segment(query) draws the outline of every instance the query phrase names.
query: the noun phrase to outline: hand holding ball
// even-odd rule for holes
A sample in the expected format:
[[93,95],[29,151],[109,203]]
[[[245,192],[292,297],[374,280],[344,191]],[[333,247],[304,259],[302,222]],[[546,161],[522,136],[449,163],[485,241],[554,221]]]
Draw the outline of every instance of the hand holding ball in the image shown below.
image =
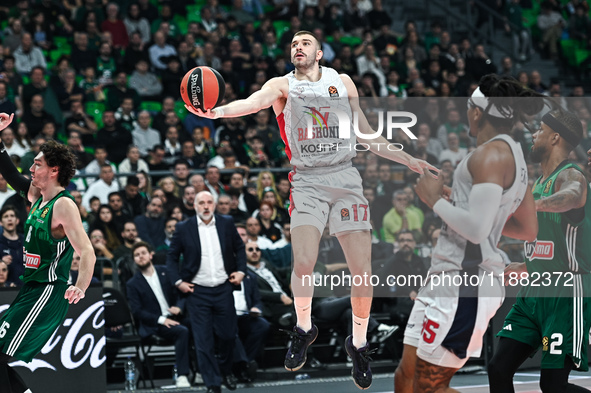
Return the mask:
[[222,76],[214,69],[206,66],[201,66],[188,71],[183,78],[180,87],[181,96],[187,109],[192,113],[202,116],[206,112],[208,112],[220,104],[224,97],[225,91],[225,82]]

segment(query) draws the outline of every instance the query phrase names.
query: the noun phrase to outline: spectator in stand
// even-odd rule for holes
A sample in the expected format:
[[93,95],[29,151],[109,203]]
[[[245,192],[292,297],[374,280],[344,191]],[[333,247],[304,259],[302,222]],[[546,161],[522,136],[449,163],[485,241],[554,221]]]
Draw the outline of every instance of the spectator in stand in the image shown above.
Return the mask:
[[138,0],[138,4],[140,11],[140,16],[146,19],[150,23],[151,23],[158,18],[159,13],[157,8],[147,0]]
[[0,132],[1,139],[7,152],[9,156],[16,155],[21,158],[27,151],[17,143],[15,138],[13,129],[10,126]]
[[195,187],[189,185],[185,187],[183,192],[181,210],[184,216],[188,218],[196,215],[194,204],[196,193]]
[[121,126],[116,120],[113,111],[108,110],[103,113],[102,119],[104,127],[98,131],[96,141],[97,146],[102,145],[109,152],[109,156],[114,163],[120,163],[126,156],[127,147],[133,143],[133,138],[131,134]]
[[[196,61],[191,55],[191,49],[186,41],[181,41],[178,45],[177,50],[178,54],[178,58],[180,65],[180,71],[183,75],[193,68],[197,67]],[[206,7],[202,10],[207,9]]]
[[[165,148],[161,145],[155,145],[150,151],[147,161],[150,172],[159,171],[168,171],[170,167],[164,160],[165,154]],[[156,175],[152,174],[152,180],[156,183],[166,175]]]
[[447,140],[448,135],[451,133],[458,135],[460,142],[461,147],[467,148],[473,145],[472,141],[469,135],[468,136],[469,129],[467,125],[461,122],[461,117],[459,112],[456,108],[448,111],[447,120],[444,124],[441,125],[437,131],[437,139],[442,142],[443,146],[447,148],[448,147]]
[[217,214],[226,215],[231,215],[231,199],[229,195],[225,194],[220,196],[216,205],[216,212]]
[[140,182],[137,176],[129,175],[126,180],[126,185],[120,193],[122,200],[123,205],[122,210],[125,214],[131,217],[136,217],[144,214],[146,210],[147,202],[147,198],[141,195],[138,190]]
[[553,10],[552,5],[550,1],[543,1],[541,5],[541,12],[537,18],[537,24],[542,34],[541,45],[548,50],[549,56],[554,60],[558,58],[558,42],[562,35],[563,28],[567,26],[566,22],[563,18],[560,13]]
[[180,158],[187,161],[188,164],[191,169],[197,169],[205,167],[205,163],[200,160],[196,153],[193,141],[188,140],[183,142],[181,148],[181,153],[180,157],[175,157],[175,161]]
[[208,190],[213,195],[215,202],[219,196],[226,193],[224,186],[220,181],[220,171],[218,167],[212,166],[208,166],[206,170],[205,177],[205,184]]
[[161,60],[161,58],[172,55],[176,55],[176,49],[172,46],[166,43],[166,37],[162,31],[156,31],[153,36],[154,44],[148,48],[151,63],[153,67],[157,73],[161,73],[165,71],[167,67]]
[[454,168],[467,154],[468,152],[466,148],[460,147],[460,140],[458,135],[454,133],[450,133],[447,137],[447,143],[448,147],[442,151],[439,157],[439,162],[442,162],[446,160],[450,160]]
[[128,47],[126,48],[124,56],[122,60],[122,68],[127,74],[131,74],[135,69],[136,62],[141,59],[144,60],[149,64],[149,56],[147,48],[146,49],[147,42],[143,42],[140,32],[135,31],[130,34],[130,39]]
[[392,203],[393,207],[390,210],[383,218],[382,224],[383,236],[383,240],[388,243],[392,243],[397,239],[398,235],[402,230],[420,231],[422,227],[421,217],[416,212],[409,208],[409,202],[407,194],[402,189],[394,192],[392,199]]
[[115,177],[115,173],[112,167],[109,163],[105,162],[100,167],[100,172],[99,179],[90,185],[84,194],[83,201],[83,206],[88,210],[90,206],[89,204],[90,200],[93,196],[97,196],[103,205],[108,203],[108,195],[112,192],[119,191],[119,185]]
[[[113,256],[112,250],[108,248],[103,232],[99,229],[95,229],[90,232],[89,237],[95,252],[96,258],[105,258],[112,262]],[[101,277],[100,267],[104,264],[100,263],[95,266],[95,270],[94,277]],[[102,271],[105,273],[108,271],[104,270]]]
[[184,306],[185,298],[180,296],[173,282],[171,282],[164,266],[153,266],[152,259],[154,254],[150,245],[142,241],[133,246],[133,258],[138,271],[127,283],[127,294],[132,312],[139,324],[139,335],[145,338],[153,335],[157,335],[169,340],[175,340],[175,355],[178,377],[175,383],[177,388],[190,388],[188,377],[190,371],[189,348],[189,329],[180,322],[184,317]]
[[77,131],[82,138],[82,144],[92,147],[94,146],[95,136],[97,132],[97,126],[95,122],[84,110],[83,105],[81,100],[76,100],[70,102],[70,108],[71,116],[65,119],[65,125],[66,133],[69,134],[73,131]]
[[99,207],[97,216],[91,227],[91,230],[100,229],[104,236],[107,248],[112,251],[119,247],[121,244],[121,240],[120,235],[122,228],[119,228],[114,220],[113,212],[110,206],[106,204],[104,204]]
[[[80,261],[81,259],[80,255],[75,252],[77,251],[74,251],[71,264],[68,281],[68,285],[74,285],[76,282],[78,277],[80,265]],[[92,277],[91,281],[91,285],[94,284],[100,284],[100,282],[96,277]]]
[[208,190],[205,184],[205,181],[202,175],[198,174],[195,174],[190,177],[189,182],[195,189],[196,193],[200,193],[199,192]]
[[520,60],[525,61],[533,50],[530,36],[523,23],[522,6],[519,4],[521,0],[510,0],[505,4],[504,11],[504,18],[506,22],[504,27],[506,32],[511,34],[513,42],[513,54],[515,58]]
[[146,44],[150,41],[151,37],[150,27],[147,19],[141,16],[140,11],[138,4],[130,4],[128,10],[128,12],[126,16],[123,21],[126,28],[127,33],[131,40],[131,35],[136,32],[140,35],[141,43]]
[[[164,141],[165,155],[165,159],[164,159],[167,164],[172,165],[177,159],[181,158],[182,150],[181,141],[180,143],[178,131],[176,127],[168,127],[166,133],[166,137]],[[191,145],[192,153],[195,153],[193,148]],[[193,166],[190,162],[190,167],[194,167]]]
[[152,127],[159,131],[161,135],[164,135],[166,131],[166,117],[167,113],[174,111],[175,105],[175,101],[173,97],[167,96],[162,100],[162,110],[154,115],[153,118]]
[[117,73],[115,77],[114,84],[110,86],[107,90],[107,104],[108,108],[114,111],[118,109],[122,104],[123,100],[126,98],[132,98],[133,102],[132,109],[139,108],[141,101],[140,97],[135,89],[128,87],[127,74],[121,71]]
[[144,215],[136,216],[134,221],[138,230],[138,236],[144,241],[156,248],[164,245],[165,237],[164,229],[165,225],[165,218],[163,215],[163,201],[159,198],[153,198],[147,206],[146,212]]
[[238,196],[238,203],[237,208],[244,212],[248,213],[250,215],[257,209],[260,203],[256,196],[246,192],[246,188],[244,182],[244,173],[241,171],[236,171],[230,176],[229,190]]
[[[274,243],[282,238],[282,229],[276,220],[272,217],[275,212],[275,208],[272,203],[267,201],[263,201],[260,206],[259,211],[256,218],[258,219],[261,227],[260,235],[265,237],[270,240]],[[275,214],[276,218],[278,216]]]
[[9,269],[6,263],[2,261],[0,261],[0,288],[4,288],[15,287],[17,286],[15,284],[8,281],[8,271]]
[[164,140],[166,137],[166,132],[169,127],[173,127],[177,128],[180,140],[190,139],[189,135],[186,130],[183,124],[180,120],[176,112],[174,110],[167,113],[165,119],[163,128],[158,130],[160,133],[161,140]]
[[86,151],[82,142],[82,135],[77,131],[73,130],[69,132],[67,144],[76,158],[76,169],[83,170],[89,163],[93,161],[94,157]]
[[115,112],[115,117],[116,119],[122,127],[132,133],[137,124],[137,119],[136,114],[134,110],[134,105],[132,96],[124,96],[121,101],[121,105]]
[[0,113],[14,113],[18,110],[13,100],[8,98],[8,86],[6,82],[0,80]]
[[189,164],[183,159],[178,159],[174,164],[173,168],[174,180],[175,184],[179,191],[179,194],[183,194],[185,187],[189,185],[188,181],[190,174]]
[[263,316],[275,325],[288,326],[292,323],[292,319],[294,314],[293,300],[288,294],[290,292],[286,274],[271,264],[261,259],[261,247],[254,241],[248,239],[245,244],[248,268],[257,278],[257,284],[261,295],[263,310]]
[[15,18],[9,23],[9,27],[5,29],[4,28],[3,46],[10,49],[10,52],[13,53],[18,49],[22,41],[22,37],[25,32],[23,28],[21,19]]
[[[116,165],[107,159],[108,155],[107,150],[104,146],[96,146],[94,155],[95,159],[88,164],[84,169],[84,174],[99,174],[101,171],[101,167],[106,164],[111,166],[113,173],[117,173]],[[87,180],[88,185],[92,184],[96,179],[88,177]]]
[[[140,152],[138,147],[134,145],[129,145],[126,158],[121,162],[118,169],[120,173],[136,173],[142,171],[146,173],[150,171],[147,163],[140,157]],[[125,187],[127,180],[126,178],[120,178],[119,180],[121,187]]]
[[30,104],[30,110],[24,114],[22,121],[26,123],[29,131],[29,135],[34,138],[38,134],[40,133],[45,123],[51,122],[55,123],[56,121],[53,115],[49,113],[45,110],[45,100],[41,94],[37,94],[31,97]]
[[162,62],[166,64],[166,68],[162,76],[163,95],[168,96],[172,96],[177,100],[181,100],[179,85],[179,81],[184,77],[185,73],[181,67],[181,63],[179,57],[176,55],[171,55],[160,59]]
[[138,190],[140,195],[145,198],[147,195],[151,195],[152,189],[152,181],[151,177],[146,173],[148,172],[141,171],[136,174],[136,175],[139,180]]
[[17,228],[19,224],[18,212],[15,207],[8,205],[3,205],[0,211],[0,222],[3,229],[0,239],[0,249],[1,261],[5,263],[8,268],[8,275],[7,280],[9,284],[13,283],[17,286],[21,286],[23,283],[20,277],[24,273],[23,254],[23,241],[24,239],[22,234],[17,233]]
[[112,215],[113,216],[112,220],[116,227],[119,232],[118,232],[120,240],[122,239],[120,233],[124,228],[124,223],[132,219],[134,217],[129,216],[126,211],[123,210],[123,201],[121,197],[120,192],[111,192],[108,197],[108,204],[111,209]]
[[160,101],[160,95],[162,92],[162,84],[155,74],[149,72],[149,63],[144,59],[139,59],[136,63],[134,71],[129,79],[129,86],[137,91],[140,97],[144,101]]
[[246,232],[249,239],[254,242],[257,243],[260,248],[264,250],[266,249],[273,248],[273,242],[265,237],[260,236],[261,226],[257,218],[251,217],[246,220]]
[[151,117],[149,112],[144,110],[139,113],[137,124],[132,133],[133,138],[133,142],[138,148],[142,157],[146,157],[151,149],[156,145],[160,145],[160,135],[158,131],[150,127]]
[[15,67],[17,72],[22,75],[27,75],[31,72],[33,68],[38,66],[45,70],[47,67],[46,61],[40,48],[34,46],[31,34],[27,33],[23,33],[20,46],[15,50],[13,55],[15,59]]
[[[118,56],[118,54],[116,55],[110,43],[105,41],[102,41],[99,47],[98,52],[98,56],[96,60],[96,68],[99,81],[103,84],[107,85],[111,84],[114,79],[115,74],[117,69],[117,62],[115,56]],[[103,34],[103,39],[105,36]]]
[[536,70],[533,70],[530,74],[529,79],[529,83],[528,87],[532,90],[536,92],[541,94],[548,95],[548,87],[542,82],[542,78],[540,72]]
[[128,221],[123,224],[123,228],[121,235],[123,242],[119,247],[114,250],[113,255],[114,260],[120,270],[120,282],[125,283],[133,276],[137,270],[133,261],[132,249],[135,244],[142,241],[138,236],[136,226],[133,221]]
[[483,44],[477,44],[474,49],[474,57],[466,59],[466,71],[473,76],[475,80],[479,80],[482,76],[493,73],[496,73],[497,68],[492,61],[489,56],[485,51],[485,48]]
[[291,223],[287,221],[282,224],[283,237],[273,244],[273,249],[268,249],[263,251],[263,257],[266,259],[276,267],[281,268],[290,268],[293,260],[291,238]]

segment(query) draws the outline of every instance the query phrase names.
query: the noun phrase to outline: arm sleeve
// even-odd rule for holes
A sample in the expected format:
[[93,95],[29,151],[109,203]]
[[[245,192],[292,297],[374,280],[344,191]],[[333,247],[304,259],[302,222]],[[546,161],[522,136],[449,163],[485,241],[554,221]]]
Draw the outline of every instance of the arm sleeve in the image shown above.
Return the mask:
[[23,197],[26,198],[31,184],[31,180],[23,176],[18,170],[12,161],[5,148],[4,144],[0,142],[0,173],[12,188]]
[[478,244],[485,240],[491,232],[494,221],[498,211],[502,196],[503,188],[499,185],[491,183],[481,183],[473,186],[470,193],[468,206],[468,210],[455,206],[442,198],[437,201],[433,207],[434,212],[438,214],[446,224],[459,234],[474,244]]

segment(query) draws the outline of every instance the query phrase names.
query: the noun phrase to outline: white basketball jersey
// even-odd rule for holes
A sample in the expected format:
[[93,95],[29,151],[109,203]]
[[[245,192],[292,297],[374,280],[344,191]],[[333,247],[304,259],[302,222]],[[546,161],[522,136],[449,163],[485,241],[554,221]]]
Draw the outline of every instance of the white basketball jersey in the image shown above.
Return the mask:
[[[356,136],[353,130],[351,109],[346,88],[339,75],[334,69],[320,66],[321,78],[316,82],[296,79],[294,71],[285,76],[289,83],[289,93],[283,111],[277,118],[283,140],[286,146],[286,153],[292,165],[298,169],[325,167],[342,164],[351,160],[355,155]],[[350,138],[339,138],[339,122],[336,114],[333,109],[345,114],[349,120],[350,128]],[[311,135],[308,131],[308,124],[312,125]]]
[[[508,219],[516,210],[524,198],[528,183],[527,166],[520,145],[507,135],[502,134],[490,140],[504,140],[511,147],[516,167],[515,180],[511,187],[503,192],[501,201],[491,232],[485,240],[479,244],[474,244],[470,242],[444,223],[443,224],[439,240],[433,252],[430,273],[436,273],[447,271],[457,271],[472,267],[479,266],[486,272],[492,272],[497,277],[502,274],[505,267],[504,261],[497,247],[503,229]],[[468,161],[472,152],[460,162],[455,170],[451,196],[452,203],[457,207],[468,211],[469,197],[472,186],[472,177],[468,169]],[[498,208],[491,205],[492,210]]]

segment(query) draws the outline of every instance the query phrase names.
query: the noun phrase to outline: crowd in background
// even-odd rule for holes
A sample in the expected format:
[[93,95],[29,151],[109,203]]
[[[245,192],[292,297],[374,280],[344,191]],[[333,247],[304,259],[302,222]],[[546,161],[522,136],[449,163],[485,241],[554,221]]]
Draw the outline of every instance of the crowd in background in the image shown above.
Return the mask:
[[[289,226],[289,164],[273,112],[269,109],[241,118],[208,120],[187,113],[180,101],[179,82],[187,71],[202,64],[217,69],[227,82],[224,103],[250,95],[273,77],[291,72],[290,43],[295,31],[311,30],[321,42],[324,56],[320,63],[352,76],[371,124],[378,124],[379,108],[406,108],[417,114],[416,141],[401,132],[390,141],[400,142],[409,153],[441,168],[447,185],[451,185],[456,164],[474,147],[465,116],[465,97],[473,93],[481,76],[493,72],[517,78],[520,82],[559,101],[566,95],[558,80],[550,80],[538,72],[517,72],[514,63],[528,57],[531,50],[541,50],[551,57],[559,56],[557,43],[564,31],[581,40],[589,40],[589,8],[586,1],[544,1],[537,23],[542,35],[513,58],[491,59],[485,45],[465,37],[454,37],[436,21],[421,30],[409,19],[401,32],[391,30],[393,19],[404,16],[387,14],[381,0],[350,0],[342,3],[328,0],[279,1],[239,0],[219,4],[217,0],[196,4],[187,0],[152,2],[148,0],[108,2],[97,0],[12,0],[0,6],[0,20],[5,21],[0,37],[0,112],[16,113],[16,121],[0,135],[15,163],[26,175],[41,144],[52,138],[70,146],[76,156],[79,177],[69,186],[99,260],[112,263],[96,265],[96,280],[113,280],[113,266],[121,289],[136,270],[131,249],[141,238],[155,250],[154,264],[162,264],[177,223],[195,215],[194,196],[205,189],[214,195],[218,213],[232,216],[245,242],[255,242],[277,282],[259,279],[264,315],[272,324],[285,326],[292,306],[287,284],[291,257]],[[430,253],[439,235],[440,219],[420,203],[413,190],[414,174],[360,151],[354,161],[362,175],[365,195],[370,203],[373,226],[373,258],[375,270],[404,269],[426,275]],[[0,222],[4,230],[0,238],[0,286],[21,285],[22,227],[28,212],[25,202],[0,178]],[[344,256],[336,240],[325,233],[320,244],[318,271],[333,272],[344,268]],[[591,130],[591,106],[582,86],[574,86],[565,105],[579,116],[586,130]],[[405,299],[413,297],[411,288],[402,300],[376,301],[375,312],[389,312],[389,323],[403,325],[410,309]],[[516,24],[527,1],[492,2],[511,21]],[[529,134],[522,123],[513,131],[527,152]],[[591,147],[591,140],[587,135],[574,160],[585,162],[584,152]],[[260,256],[247,254],[253,272],[260,270]],[[520,45],[532,39],[516,33]],[[531,165],[530,180],[538,176]]]

